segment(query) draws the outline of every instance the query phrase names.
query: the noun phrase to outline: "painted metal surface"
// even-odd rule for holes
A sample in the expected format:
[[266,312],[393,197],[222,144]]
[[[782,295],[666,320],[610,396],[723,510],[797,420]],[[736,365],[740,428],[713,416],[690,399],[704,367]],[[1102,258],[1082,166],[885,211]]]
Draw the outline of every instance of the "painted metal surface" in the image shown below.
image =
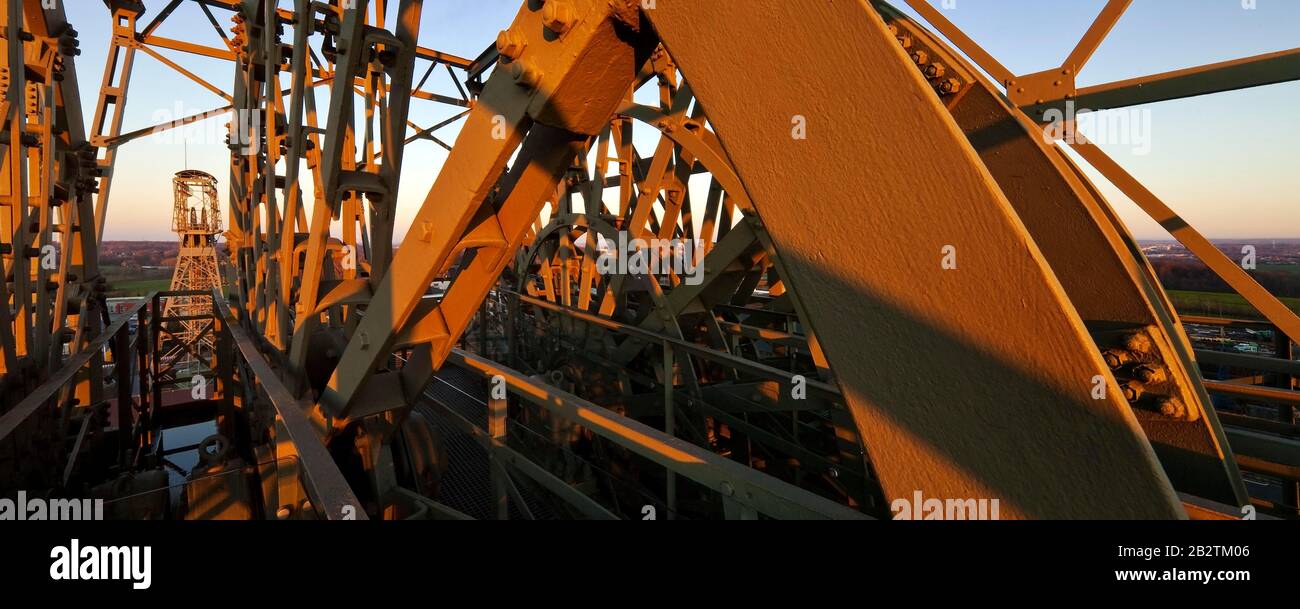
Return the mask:
[[[581,419],[606,440],[666,468],[662,492],[672,513],[686,499],[678,474],[710,488],[726,516],[850,517],[884,509],[870,495],[1001,499],[1003,517],[1184,517],[1184,504],[1205,518],[1247,501],[1236,467],[1294,477],[1293,446],[1221,426],[1178,318],[1123,224],[1058,144],[1038,138],[1041,113],[1068,100],[1117,107],[1297,79],[1294,50],[1080,89],[1073,78],[1121,17],[1129,0],[1110,0],[1059,69],[1016,76],[922,0],[908,2],[997,82],[988,82],[944,45],[882,4],[842,0],[810,4],[528,0],[495,44],[472,60],[419,46],[422,1],[294,2],[292,9],[254,0],[172,1],[145,23],[142,3],[112,0],[113,36],[88,143],[72,60],[75,38],[61,10],[30,0],[3,3],[9,80],[4,99],[3,245],[7,281],[0,283],[0,368],[6,376],[4,437],[47,403],[57,404],[73,454],[60,465],[63,484],[73,480],[82,446],[100,433],[89,414],[104,404],[104,361],[112,361],[118,404],[133,401],[127,381],[140,374],[136,438],[129,410],[119,408],[116,426],[122,447],[154,433],[148,419],[163,402],[158,380],[175,366],[158,355],[168,316],[140,316],[135,359],[121,319],[105,333],[97,259],[117,146],[205,118],[234,112],[230,183],[231,307],[212,326],[222,431],[278,465],[264,468],[269,517],[308,498],[322,517],[411,515],[465,516],[398,483],[402,426],[445,359],[508,377],[527,402]],[[615,370],[602,391],[620,392],[624,416],[568,393],[564,370],[540,370],[555,387],[460,350],[472,330],[485,353],[493,331],[518,332],[523,317],[598,351],[566,360],[565,370]],[[1280,335],[1300,336],[1300,321],[1099,149],[1080,143],[1074,148],[1260,308]],[[136,50],[229,102],[227,106],[132,133],[120,129]],[[598,518],[615,513],[510,438],[511,410],[497,398],[486,433],[461,419],[494,457],[495,513],[522,497],[511,476],[524,475]],[[702,239],[702,283],[669,272],[632,278],[595,273],[596,240],[574,238],[623,231],[638,237]],[[392,242],[404,147],[423,139],[450,153],[396,254]],[[196,7],[217,27],[220,47],[155,34],[174,11]],[[1139,363],[1160,371],[1142,399],[1127,399],[1135,366],[1111,366],[1102,355],[1144,344]],[[160,50],[231,62],[234,87],[208,82]],[[427,129],[407,119],[417,98],[466,110]],[[1291,404],[1294,392],[1287,388],[1211,386],[1215,392]],[[660,131],[653,155],[640,156],[632,140],[633,124]],[[450,71],[458,96],[421,88],[435,68]],[[58,272],[35,263],[33,251],[60,242]],[[341,474],[331,453],[355,456],[362,470]],[[787,393],[799,381],[814,393],[807,406]],[[330,106],[318,114],[314,90],[330,86]],[[764,446],[741,455],[721,435]],[[434,132],[464,120],[454,145]],[[633,95],[642,87],[659,89],[657,107]],[[690,183],[704,172],[709,188],[692,199]],[[859,475],[862,488],[844,489],[843,473]],[[1234,456],[1229,438],[1253,452]],[[234,17],[228,31],[213,12]]]
[[[1103,399],[1092,399],[1093,379],[1110,377],[1083,324],[1042,254],[975,153],[879,18],[853,2],[833,2],[813,7],[772,3],[763,10],[663,2],[647,13],[711,117],[729,156],[792,275],[787,279],[802,299],[803,317],[817,333],[889,498],[906,497],[918,489],[930,497],[1001,497],[1004,515],[1015,517],[1179,517],[1182,510],[1150,446],[1117,387],[1107,382]],[[798,200],[814,200],[836,222],[809,222]],[[959,268],[944,271],[941,258],[946,245],[956,247]],[[793,140],[792,121],[806,120],[807,139]],[[822,171],[841,176],[835,183],[817,179]],[[826,65],[824,57],[851,57],[855,60]],[[1068,491],[1050,482],[1071,479]]]
[[[1130,404],[1176,489],[1225,503],[1242,504],[1248,499],[1207,393],[1199,387],[1200,378],[1190,344],[1137,245],[1108,204],[1069,159],[1058,152],[1050,131],[1023,115],[988,82],[924,30],[887,7],[880,8],[888,23],[913,38],[912,55],[922,48],[928,59],[917,67],[923,72],[937,65],[969,84],[964,93],[947,103],[949,110],[1048,262],[1100,350],[1119,349],[1127,353],[1125,342],[1135,335],[1150,337],[1151,349],[1139,356],[1143,370],[1160,370],[1162,381],[1142,384],[1143,395]],[[1132,376],[1136,366],[1111,366],[1116,382],[1142,383]],[[1183,417],[1161,414],[1160,405],[1173,399],[1183,406]]]

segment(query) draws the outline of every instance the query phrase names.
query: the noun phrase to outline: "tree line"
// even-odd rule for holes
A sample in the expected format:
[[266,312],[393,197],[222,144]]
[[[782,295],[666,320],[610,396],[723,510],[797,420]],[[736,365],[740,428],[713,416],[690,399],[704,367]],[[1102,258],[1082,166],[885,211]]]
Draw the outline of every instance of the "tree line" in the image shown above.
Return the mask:
[[[1165,289],[1170,290],[1213,292],[1236,292],[1199,260],[1163,258],[1154,258],[1150,261]],[[1254,279],[1275,296],[1284,297],[1300,297],[1300,272],[1262,268],[1247,271]]]

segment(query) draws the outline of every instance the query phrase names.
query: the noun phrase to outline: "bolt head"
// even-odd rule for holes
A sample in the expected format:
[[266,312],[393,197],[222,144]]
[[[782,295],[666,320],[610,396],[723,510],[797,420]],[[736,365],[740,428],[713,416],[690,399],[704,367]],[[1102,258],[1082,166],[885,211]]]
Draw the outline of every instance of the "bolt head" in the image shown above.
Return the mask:
[[1135,377],[1145,383],[1150,383],[1158,380],[1159,375],[1156,370],[1148,366],[1140,366],[1134,370]]
[[510,30],[502,30],[498,33],[496,41],[496,49],[500,55],[510,61],[518,59],[522,54],[526,45],[522,35],[512,29]]
[[571,29],[577,20],[576,12],[571,2],[567,0],[553,0],[547,2],[542,12],[543,25],[554,33],[562,35]]
[[1131,381],[1121,386],[1122,392],[1126,400],[1131,403],[1137,402],[1141,396],[1141,390],[1139,386]]
[[513,62],[511,69],[511,74],[514,80],[519,86],[531,89],[536,87],[541,79],[541,73],[531,62],[523,61]]
[[1148,353],[1152,348],[1152,343],[1150,337],[1143,333],[1135,333],[1125,338],[1125,347],[1129,350],[1136,353]]

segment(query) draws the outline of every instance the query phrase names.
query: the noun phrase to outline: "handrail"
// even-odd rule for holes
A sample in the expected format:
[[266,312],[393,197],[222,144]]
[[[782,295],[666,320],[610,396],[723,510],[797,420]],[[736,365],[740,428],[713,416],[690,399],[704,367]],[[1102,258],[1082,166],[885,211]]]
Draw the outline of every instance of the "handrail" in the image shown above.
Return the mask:
[[1220,365],[1263,372],[1300,376],[1300,361],[1288,360],[1233,352],[1199,349],[1195,349],[1194,353],[1198,361],[1203,364]]
[[1254,385],[1246,385],[1208,380],[1204,382],[1206,390],[1212,393],[1241,398],[1252,398],[1260,401],[1293,406],[1300,406],[1300,391]]
[[245,361],[251,369],[253,376],[263,387],[298,454],[303,473],[303,486],[317,511],[327,520],[340,520],[347,519],[364,520],[368,518],[357,498],[304,412],[312,406],[310,400],[297,398],[281,381],[259,350],[257,344],[232,315],[228,307],[220,295],[214,293],[214,311]]
[[1257,327],[1277,330],[1277,326],[1270,321],[1207,316],[1201,315],[1180,315],[1180,319],[1184,324],[1205,325],[1225,326],[1234,327]]
[[502,379],[507,387],[522,398],[558,414],[623,447],[703,486],[722,494],[724,501],[733,501],[757,512],[779,518],[808,519],[871,519],[867,515],[709,451],[558,389],[540,383],[510,368],[459,349],[452,349],[447,361],[485,377]]
[[[504,292],[516,297],[521,302],[570,316],[575,319],[595,325],[654,344],[666,343],[689,354],[735,368],[745,372],[780,382],[794,382],[796,374],[681,339],[662,335],[640,328],[509,290]],[[832,400],[842,399],[842,394],[837,386],[815,379],[805,378],[805,385],[809,390],[817,392]]]
[[0,417],[0,441],[5,439],[43,404],[47,402],[54,394],[68,384],[79,371],[96,355],[102,351],[104,345],[124,327],[127,321],[138,313],[140,309],[151,300],[147,298],[132,307],[130,311],[111,324],[94,339],[89,342],[83,350],[68,358],[62,367],[13,408]]

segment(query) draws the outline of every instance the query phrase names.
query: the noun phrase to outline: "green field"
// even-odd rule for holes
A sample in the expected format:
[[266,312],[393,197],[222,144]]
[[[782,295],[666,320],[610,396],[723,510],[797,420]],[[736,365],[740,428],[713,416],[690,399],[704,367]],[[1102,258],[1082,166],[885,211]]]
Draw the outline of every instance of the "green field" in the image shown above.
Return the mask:
[[[1263,319],[1263,317],[1239,295],[1235,293],[1204,292],[1169,290],[1168,294],[1178,312],[1183,314],[1250,319]],[[1300,298],[1279,298],[1282,302],[1300,314]]]
[[116,266],[103,266],[101,270],[109,284],[109,290],[107,296],[111,298],[143,296],[153,291],[163,291],[170,288],[172,273],[170,269],[140,269],[136,268],[128,269]]
[[169,289],[171,283],[171,279],[139,279],[141,280],[119,281],[110,281],[111,288],[108,293],[109,298],[143,296],[154,291],[164,291]]

